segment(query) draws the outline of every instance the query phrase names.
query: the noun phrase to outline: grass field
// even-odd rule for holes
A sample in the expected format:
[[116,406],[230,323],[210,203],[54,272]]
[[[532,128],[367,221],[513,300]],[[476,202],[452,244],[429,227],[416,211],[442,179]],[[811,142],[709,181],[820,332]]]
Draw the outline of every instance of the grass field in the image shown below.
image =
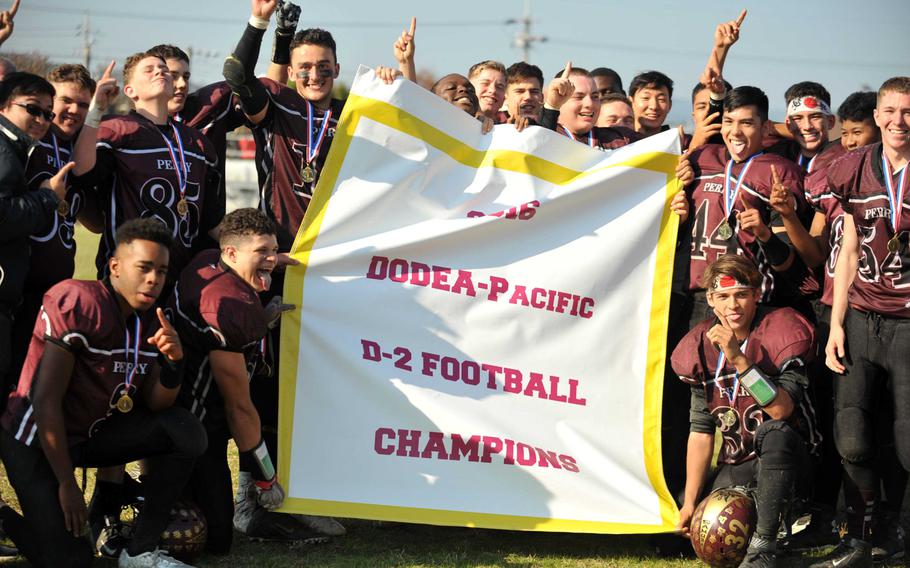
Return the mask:
[[[349,534],[325,544],[310,546],[293,546],[271,543],[253,543],[238,535],[231,555],[227,557],[200,557],[195,563],[202,567],[275,567],[298,566],[353,567],[452,567],[643,568],[704,566],[692,557],[659,554],[652,538],[646,536],[557,534],[485,530],[352,520],[343,520]],[[76,277],[89,279],[95,276],[94,259],[97,237],[80,228],[76,233],[79,246]],[[5,471],[0,470],[0,489],[4,498],[15,506],[14,494],[6,478]],[[787,558],[780,566],[804,567],[816,559]],[[687,552],[688,548],[682,539],[665,537],[663,547],[667,551],[667,542]],[[28,566],[24,559],[0,560],[1,566]],[[232,470],[236,472],[236,451],[231,444]],[[99,566],[116,566],[115,561],[98,561]],[[89,472],[89,490],[92,485],[92,472]]]

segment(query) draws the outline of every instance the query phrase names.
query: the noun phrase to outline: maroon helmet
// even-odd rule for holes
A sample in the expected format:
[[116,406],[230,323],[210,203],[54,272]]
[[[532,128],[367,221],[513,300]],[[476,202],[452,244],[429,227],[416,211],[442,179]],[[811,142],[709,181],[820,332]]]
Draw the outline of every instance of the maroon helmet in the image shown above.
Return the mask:
[[178,501],[173,506],[170,513],[168,524],[162,533],[159,544],[160,548],[167,551],[172,557],[185,559],[190,558],[202,552],[205,547],[207,536],[207,523],[201,510],[193,503],[185,501]]
[[694,511],[690,525],[690,539],[697,557],[710,566],[717,568],[732,568],[738,566],[744,557],[756,524],[756,510],[753,498],[740,488],[722,488],[714,491],[703,500]]

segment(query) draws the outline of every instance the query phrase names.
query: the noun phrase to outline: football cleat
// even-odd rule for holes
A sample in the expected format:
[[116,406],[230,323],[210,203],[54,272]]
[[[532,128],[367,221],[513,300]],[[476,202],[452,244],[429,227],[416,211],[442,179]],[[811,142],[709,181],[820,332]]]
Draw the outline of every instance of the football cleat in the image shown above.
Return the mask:
[[130,556],[126,549],[122,550],[118,558],[118,568],[192,568],[192,566],[175,559],[168,555],[167,551],[161,550],[156,548],[155,550],[139,554],[135,556]]
[[260,507],[253,512],[244,532],[245,536],[253,540],[267,542],[297,542],[305,544],[316,544],[328,542],[329,537],[316,533],[296,520],[292,515],[270,512]]
[[851,538],[845,538],[840,542],[836,548],[821,561],[810,565],[810,568],[872,568],[873,564],[871,552],[871,544],[865,541]]
[[334,537],[346,535],[346,530],[344,526],[332,517],[316,516],[297,514],[292,515],[298,521],[313,531],[319,534]]
[[93,541],[96,549],[102,556],[115,559],[119,557],[130,541],[130,527],[116,517],[105,515],[100,519],[91,523],[90,527]]

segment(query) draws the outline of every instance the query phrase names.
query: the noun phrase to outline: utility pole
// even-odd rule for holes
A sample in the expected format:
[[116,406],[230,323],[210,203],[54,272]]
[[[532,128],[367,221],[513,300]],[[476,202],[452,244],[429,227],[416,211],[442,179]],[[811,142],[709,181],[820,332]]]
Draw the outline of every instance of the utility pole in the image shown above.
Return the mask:
[[86,11],[84,17],[83,23],[78,27],[83,39],[83,56],[85,68],[91,71],[92,47],[94,43],[95,39],[92,34],[90,20],[90,16],[88,11]]
[[531,16],[531,0],[524,0],[524,15],[520,18],[513,18],[506,21],[506,24],[521,24],[521,27],[515,34],[512,45],[523,50],[523,62],[530,63],[530,50],[534,43],[539,42],[547,42],[547,37],[540,35],[534,35],[530,32],[533,20]]

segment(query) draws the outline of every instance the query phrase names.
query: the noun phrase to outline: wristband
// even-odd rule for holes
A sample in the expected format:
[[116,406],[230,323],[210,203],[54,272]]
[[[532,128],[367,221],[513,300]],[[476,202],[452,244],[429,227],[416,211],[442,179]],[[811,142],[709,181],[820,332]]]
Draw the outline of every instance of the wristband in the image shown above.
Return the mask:
[[762,248],[769,262],[773,266],[778,266],[784,264],[790,256],[790,247],[783,241],[772,231],[769,239],[765,242],[759,241]]
[[248,24],[253,27],[262,30],[267,30],[269,23],[269,19],[263,19],[256,16],[251,15]]
[[740,382],[758,404],[763,407],[772,402],[777,397],[777,388],[755,365],[751,365],[740,377]]
[[94,105],[94,100],[91,105],[84,121],[84,125],[97,129],[99,126],[103,115],[103,111],[98,107]]
[[251,472],[253,479],[257,486],[263,489],[269,489],[275,481],[276,477],[276,472],[263,439],[260,439],[259,443],[250,450],[241,453],[248,455],[258,466],[258,472],[255,471]]
[[171,360],[163,354],[159,353],[157,359],[160,367],[159,382],[163,387],[170,389],[176,388],[182,384],[183,380],[185,366],[184,362],[186,358],[185,357],[176,362]]

